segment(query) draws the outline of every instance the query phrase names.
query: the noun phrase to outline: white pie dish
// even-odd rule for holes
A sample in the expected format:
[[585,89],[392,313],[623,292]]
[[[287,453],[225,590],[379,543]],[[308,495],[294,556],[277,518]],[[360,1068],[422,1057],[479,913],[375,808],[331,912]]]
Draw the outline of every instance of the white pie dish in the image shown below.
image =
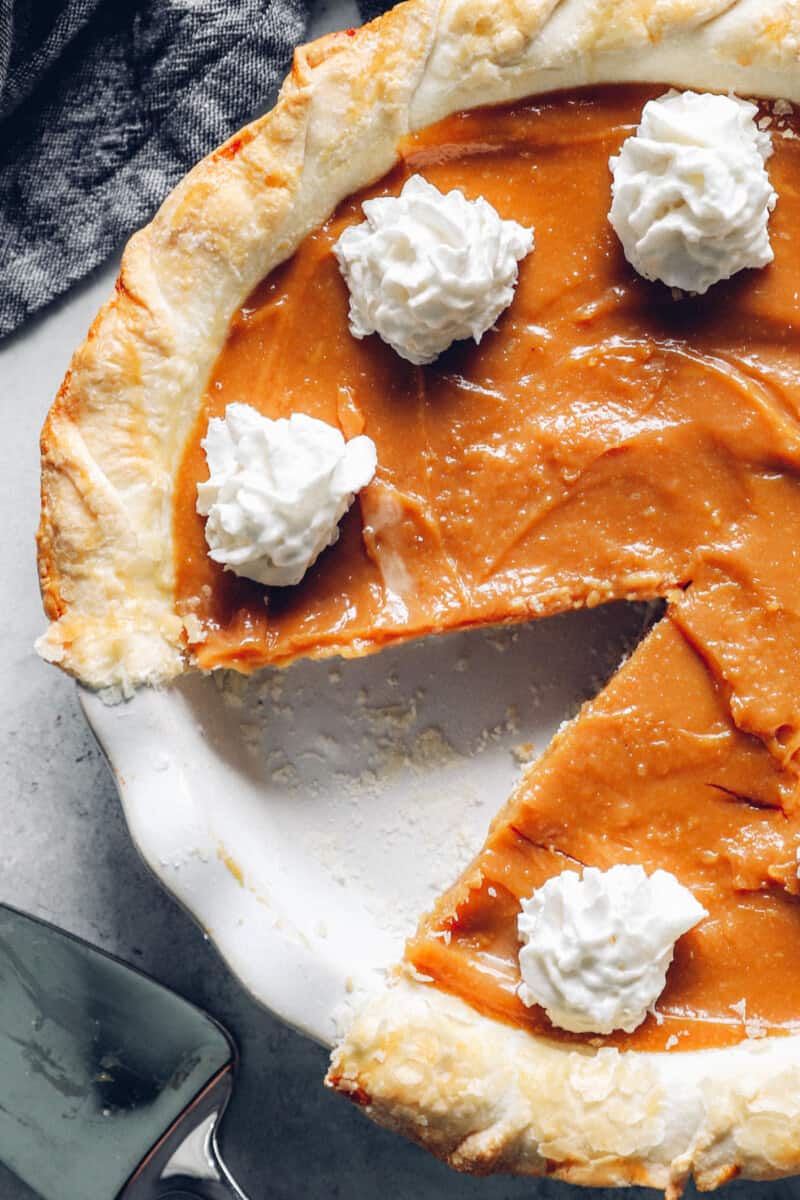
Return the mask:
[[360,660],[307,662],[246,677],[189,675],[164,690],[142,689],[129,702],[109,707],[94,693],[80,689],[83,709],[112,766],[132,838],[152,872],[203,927],[233,971],[255,998],[298,1029],[330,1046],[350,1002],[396,960],[419,915],[481,845],[487,826],[519,773],[529,742],[542,751],[560,722],[599,686],[643,627],[646,609],[619,605],[514,627],[425,639]]

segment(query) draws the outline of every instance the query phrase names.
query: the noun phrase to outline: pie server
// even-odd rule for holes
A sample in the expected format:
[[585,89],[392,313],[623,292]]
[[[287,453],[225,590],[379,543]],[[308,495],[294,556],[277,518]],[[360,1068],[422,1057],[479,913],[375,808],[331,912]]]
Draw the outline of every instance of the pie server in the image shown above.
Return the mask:
[[230,1094],[237,1052],[225,1031],[206,1014],[145,976],[67,933],[0,904],[0,1162],[44,1200],[149,1200],[197,1196],[212,1200],[246,1200],[220,1158],[215,1134]]

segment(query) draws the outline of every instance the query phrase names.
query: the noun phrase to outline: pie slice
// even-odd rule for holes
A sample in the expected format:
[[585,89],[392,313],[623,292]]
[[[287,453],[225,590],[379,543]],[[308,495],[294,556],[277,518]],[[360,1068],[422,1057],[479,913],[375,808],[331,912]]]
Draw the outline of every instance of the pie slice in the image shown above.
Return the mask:
[[[50,625],[40,651],[91,686],[123,693],[140,684],[164,684],[189,667],[250,670],[304,656],[361,655],[403,639],[464,627],[527,619],[613,600],[666,599],[667,615],[521,783],[471,867],[423,919],[395,976],[357,1018],[334,1058],[328,1081],[375,1116],[466,1171],[548,1172],[582,1183],[651,1183],[677,1195],[690,1174],[710,1188],[739,1173],[762,1179],[800,1170],[800,987],[797,983],[800,730],[800,607],[796,586],[800,515],[800,275],[792,249],[800,221],[800,126],[790,102],[800,99],[800,9],[794,3],[705,0],[476,4],[469,0],[410,0],[374,24],[301,49],[275,109],[195,168],[126,251],[117,290],[78,352],[44,429],[40,573]],[[644,103],[672,85],[760,96],[758,126],[773,138],[768,176],[780,199],[769,223],[775,262],[683,299],[632,271],[608,222],[610,157],[637,125]],[[479,344],[458,342],[430,366],[412,366],[376,337],[354,339],[333,245],[370,198],[396,196],[410,175],[489,201],[500,215],[535,229],[536,250],[521,262],[515,299]],[[520,901],[561,872],[624,865],[668,870],[699,899],[709,916],[682,938],[654,1012],[632,1033],[568,1034],[518,998]],[[342,522],[341,535],[297,586],[265,589],[210,560],[196,490],[209,474],[201,444],[211,419],[241,401],[274,418],[301,412],[376,443],[379,470]]]
[[[380,1122],[413,1138],[462,1171],[552,1174],[578,1184],[656,1186],[677,1197],[691,1174],[702,1191],[740,1175],[759,1178],[794,1173],[800,1166],[796,1124],[800,1091],[799,989],[794,948],[800,931],[796,855],[800,840],[797,783],[760,742],[736,728],[721,684],[668,613],[609,684],[556,739],[520,783],[472,865],[423,920],[394,983],[365,1007],[334,1054],[327,1081]],[[651,1015],[633,1034],[571,1035],[550,1024],[540,1007],[526,1008],[518,997],[518,902],[554,874],[622,863],[669,870],[694,892],[711,916],[679,941],[664,991]]]

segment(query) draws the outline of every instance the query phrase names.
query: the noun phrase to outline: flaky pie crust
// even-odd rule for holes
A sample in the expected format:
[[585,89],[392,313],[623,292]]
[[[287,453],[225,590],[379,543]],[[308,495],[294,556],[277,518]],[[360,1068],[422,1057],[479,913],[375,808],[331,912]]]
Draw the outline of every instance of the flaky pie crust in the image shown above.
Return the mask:
[[751,1039],[725,1049],[663,1053],[567,1046],[481,1015],[463,1001],[417,979],[407,967],[358,1012],[343,1042],[334,1052],[326,1084],[347,1095],[375,1121],[418,1142],[458,1170],[480,1174],[496,1172],[552,1176],[584,1186],[655,1186],[675,1200],[693,1175],[700,1190],[711,1190],[735,1178],[770,1179],[800,1172],[800,1036]]

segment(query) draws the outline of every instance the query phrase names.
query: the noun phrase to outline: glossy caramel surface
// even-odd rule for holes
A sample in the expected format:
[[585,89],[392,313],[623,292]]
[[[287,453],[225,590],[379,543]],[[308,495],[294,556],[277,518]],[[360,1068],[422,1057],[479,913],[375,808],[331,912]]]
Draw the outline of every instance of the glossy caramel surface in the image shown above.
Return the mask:
[[704,904],[710,916],[679,940],[657,1009],[634,1033],[598,1038],[598,1043],[648,1050],[691,1049],[730,1044],[750,1036],[800,1031],[800,917],[796,855],[800,840],[795,781],[760,741],[738,730],[731,718],[725,691],[668,615],[658,624],[605,689],[555,741],[540,762],[532,766],[505,810],[499,815],[478,859],[422,926],[406,953],[418,971],[494,1016],[575,1042],[586,1039],[554,1031],[540,1008],[526,1008],[515,994],[519,979],[516,923],[520,901],[553,874],[590,865],[606,869],[620,862],[670,870]]
[[[210,382],[206,402],[179,470],[175,514],[178,606],[200,620],[194,650],[202,666],[231,663],[246,668],[307,654],[364,652],[389,640],[488,621],[514,620],[614,598],[653,596],[688,581],[700,546],[726,548],[743,512],[750,473],[797,460],[792,381],[798,366],[796,272],[788,238],[798,207],[792,183],[795,143],[780,141],[770,169],[781,198],[771,224],[778,261],[764,273],[747,272],[698,301],[675,302],[667,289],[641,281],[627,264],[607,219],[610,179],[606,162],[635,124],[649,90],[625,87],[558,96],[510,108],[460,114],[407,141],[401,166],[372,188],[350,200],[260,287],[238,314]],[[347,292],[330,248],[346,224],[359,221],[365,196],[398,192],[408,174],[419,171],[443,190],[458,185],[468,196],[485,195],[501,214],[535,227],[537,248],[522,264],[515,301],[479,345],[459,343],[428,368],[404,362],[375,336],[359,342],[347,330]],[[340,425],[346,436],[366,431],[378,445],[379,472],[343,523],[341,538],[296,588],[269,591],[226,573],[209,559],[195,502],[196,482],[207,475],[200,443],[209,418],[242,399],[274,417],[302,411]]]

